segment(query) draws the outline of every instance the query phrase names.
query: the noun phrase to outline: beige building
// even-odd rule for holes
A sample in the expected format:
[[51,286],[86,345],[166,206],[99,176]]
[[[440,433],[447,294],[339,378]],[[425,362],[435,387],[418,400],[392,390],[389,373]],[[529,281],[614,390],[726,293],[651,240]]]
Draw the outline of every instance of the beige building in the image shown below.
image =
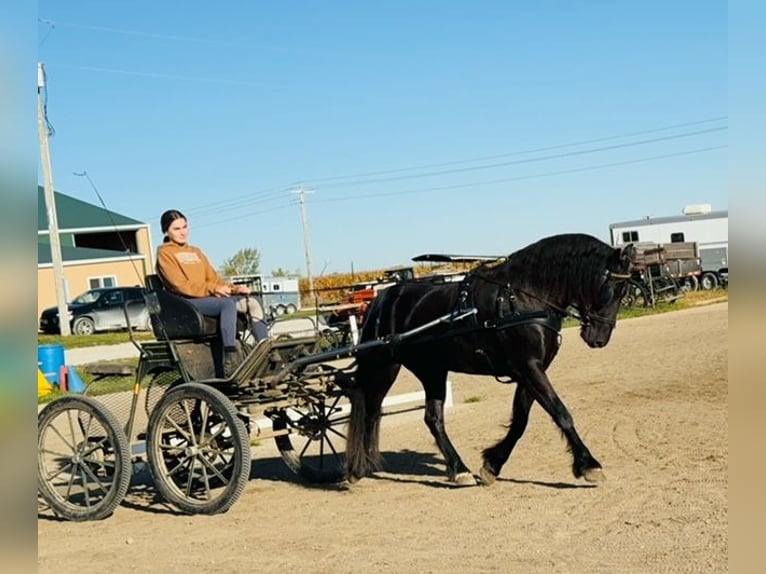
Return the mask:
[[[65,280],[64,285],[67,301],[90,289],[98,287],[143,285],[145,275],[152,272],[154,265],[150,225],[60,193],[56,191],[55,198]],[[57,305],[46,207],[43,188],[38,185],[38,319],[42,309]]]

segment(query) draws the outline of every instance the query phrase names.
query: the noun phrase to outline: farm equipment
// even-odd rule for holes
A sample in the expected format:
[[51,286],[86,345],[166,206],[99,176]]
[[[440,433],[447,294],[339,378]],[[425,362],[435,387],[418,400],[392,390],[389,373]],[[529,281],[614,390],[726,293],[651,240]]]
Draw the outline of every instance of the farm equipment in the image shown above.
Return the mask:
[[637,251],[631,279],[622,304],[626,306],[653,306],[660,302],[673,302],[688,292],[697,290],[702,271],[696,242],[664,244],[644,243],[635,244]]
[[362,326],[365,313],[371,302],[376,296],[378,292],[399,282],[415,280],[414,269],[410,267],[398,267],[383,271],[383,275],[374,280],[355,283],[347,288],[349,293],[337,302],[329,305],[323,305],[318,309],[326,318],[326,324],[341,331],[343,344],[355,343],[356,330]]
[[248,332],[239,334],[244,359],[230,378],[221,377],[220,339],[215,321],[202,315],[186,301],[165,290],[157,276],[147,276],[147,301],[156,341],[138,343],[131,333],[131,340],[141,353],[136,369],[122,365],[105,365],[90,372],[95,377],[82,395],[66,395],[49,402],[38,414],[38,495],[60,517],[77,521],[102,519],[110,515],[122,501],[129,488],[134,462],[147,461],[157,490],[171,505],[188,514],[216,514],[228,510],[241,495],[250,476],[251,440],[273,439],[287,468],[311,482],[322,483],[343,481],[344,428],[349,414],[348,395],[355,382],[354,358],[358,353],[382,346],[393,346],[441,323],[460,321],[476,312],[473,308],[447,315],[392,338],[379,339],[340,348],[334,338],[321,331],[307,336],[273,337],[248,345]]

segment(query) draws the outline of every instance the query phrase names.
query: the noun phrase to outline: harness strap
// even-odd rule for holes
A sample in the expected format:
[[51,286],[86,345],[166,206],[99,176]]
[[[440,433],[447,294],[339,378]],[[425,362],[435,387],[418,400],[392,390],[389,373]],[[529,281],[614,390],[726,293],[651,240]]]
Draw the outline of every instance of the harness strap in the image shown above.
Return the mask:
[[558,332],[562,329],[562,319],[561,314],[545,310],[541,311],[533,311],[520,313],[516,312],[510,315],[501,316],[494,320],[488,320],[483,323],[483,328],[501,330],[528,324],[537,324]]

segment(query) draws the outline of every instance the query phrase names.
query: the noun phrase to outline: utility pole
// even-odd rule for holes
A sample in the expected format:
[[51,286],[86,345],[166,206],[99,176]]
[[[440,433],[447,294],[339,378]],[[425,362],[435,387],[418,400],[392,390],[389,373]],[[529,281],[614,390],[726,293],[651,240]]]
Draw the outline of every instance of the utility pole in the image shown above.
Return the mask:
[[305,203],[305,193],[310,192],[309,190],[305,190],[301,185],[296,192],[299,197],[299,201],[301,209],[301,217],[304,239],[304,249],[306,261],[308,283],[310,296],[314,296],[314,291],[312,269],[309,227]]
[[61,335],[66,336],[71,334],[69,322],[68,306],[66,301],[63,266],[57,218],[49,143],[49,132],[45,109],[45,71],[42,63],[38,63],[38,131],[40,143],[42,169],[44,180],[44,193],[50,240],[50,247],[54,278]]

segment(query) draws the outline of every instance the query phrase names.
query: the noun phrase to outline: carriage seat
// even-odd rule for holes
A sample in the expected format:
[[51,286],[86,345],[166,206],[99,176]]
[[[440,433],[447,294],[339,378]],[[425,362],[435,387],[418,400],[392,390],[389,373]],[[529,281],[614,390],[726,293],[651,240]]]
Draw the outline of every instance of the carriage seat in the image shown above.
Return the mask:
[[218,335],[218,318],[204,315],[185,298],[167,290],[160,276],[156,274],[148,274],[145,278],[147,305],[149,309],[151,324],[156,340],[198,339],[207,338]]

